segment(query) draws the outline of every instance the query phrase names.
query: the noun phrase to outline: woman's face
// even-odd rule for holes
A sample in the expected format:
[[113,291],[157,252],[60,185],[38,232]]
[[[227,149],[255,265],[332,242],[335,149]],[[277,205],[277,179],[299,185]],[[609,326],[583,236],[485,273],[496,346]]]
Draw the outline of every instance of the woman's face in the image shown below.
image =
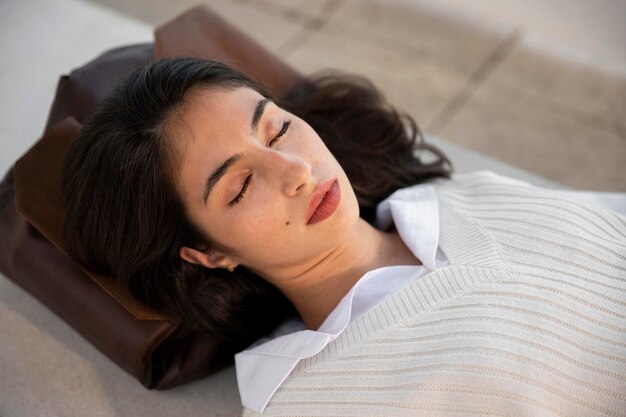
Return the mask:
[[[193,90],[187,96],[185,102],[170,118],[167,127],[168,138],[173,138],[180,159],[179,186],[187,214],[199,230],[219,247],[228,247],[230,251],[180,251],[184,259],[210,267],[223,267],[227,265],[242,265],[267,278],[291,273],[311,266],[340,248],[349,240],[359,218],[359,211],[356,197],[344,171],[316,133],[307,123],[269,101],[252,89],[243,87],[232,89],[216,87]],[[338,187],[340,199],[331,215],[318,222],[321,209],[314,216],[313,221],[309,222],[312,209],[336,179],[334,190],[325,195],[327,208],[334,208],[330,201],[336,199]]]

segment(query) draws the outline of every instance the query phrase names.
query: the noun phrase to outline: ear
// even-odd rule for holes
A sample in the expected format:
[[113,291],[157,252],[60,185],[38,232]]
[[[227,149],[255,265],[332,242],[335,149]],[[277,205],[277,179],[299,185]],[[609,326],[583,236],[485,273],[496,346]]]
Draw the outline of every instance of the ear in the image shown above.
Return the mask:
[[228,257],[215,250],[210,250],[204,251],[184,246],[180,248],[179,255],[185,261],[194,264],[201,265],[207,268],[225,268],[230,265],[234,265],[238,264]]

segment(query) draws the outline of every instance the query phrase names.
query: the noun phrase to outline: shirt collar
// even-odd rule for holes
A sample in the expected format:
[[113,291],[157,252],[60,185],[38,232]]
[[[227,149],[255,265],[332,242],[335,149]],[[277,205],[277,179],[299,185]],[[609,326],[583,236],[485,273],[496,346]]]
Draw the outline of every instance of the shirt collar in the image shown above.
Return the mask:
[[389,295],[428,272],[434,270],[439,237],[439,212],[435,188],[430,184],[421,184],[395,192],[377,206],[377,218],[376,225],[382,230],[387,230],[393,222],[400,236],[407,246],[424,266],[391,266],[376,269],[365,274],[350,290],[317,331],[309,330],[302,330],[273,338],[265,343],[259,344],[235,355],[237,380],[243,406],[257,411],[262,412],[276,391],[300,361],[318,354],[329,343],[338,337],[350,322]]
[[400,236],[406,245],[421,262],[426,267],[431,271],[435,269],[435,259],[439,238],[439,211],[435,188],[430,184],[423,184],[397,190],[377,206],[377,226],[382,230],[387,230],[393,221]]

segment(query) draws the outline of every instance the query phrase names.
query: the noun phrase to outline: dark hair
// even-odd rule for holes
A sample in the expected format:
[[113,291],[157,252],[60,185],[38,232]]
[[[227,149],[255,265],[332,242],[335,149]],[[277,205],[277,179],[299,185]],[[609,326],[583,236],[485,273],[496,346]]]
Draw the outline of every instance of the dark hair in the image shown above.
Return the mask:
[[[233,350],[241,349],[273,329],[287,316],[296,313],[292,305],[276,288],[243,267],[238,267],[233,273],[223,270],[212,270],[183,261],[178,254],[182,246],[209,248],[212,244],[189,221],[173,180],[176,169],[176,159],[168,143],[165,126],[170,114],[180,106],[189,90],[201,87],[220,86],[228,88],[249,87],[268,97],[267,93],[261,86],[223,64],[191,58],[176,58],[151,62],[131,74],[102,104],[88,120],[66,155],[63,176],[63,185],[66,197],[65,241],[69,254],[97,272],[114,276],[139,300],[181,319],[189,325],[209,331],[232,345]],[[354,187],[364,218],[372,222],[376,204],[396,189],[435,177],[448,177],[451,169],[449,161],[440,151],[425,144],[415,124],[410,117],[400,115],[386,104],[381,94],[368,81],[351,77],[325,75],[302,83],[279,104],[311,124],[344,168]],[[413,154],[414,147],[432,150],[437,156],[436,161],[425,165]]]

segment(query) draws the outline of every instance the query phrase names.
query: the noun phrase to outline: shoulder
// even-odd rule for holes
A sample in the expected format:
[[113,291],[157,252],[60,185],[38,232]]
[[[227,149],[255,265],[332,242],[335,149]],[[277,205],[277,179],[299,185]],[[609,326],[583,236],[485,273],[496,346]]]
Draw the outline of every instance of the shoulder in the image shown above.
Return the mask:
[[452,178],[440,178],[399,189],[390,195],[387,199],[403,199],[405,200],[416,199],[433,189],[437,191],[448,189],[470,189],[487,187],[491,186],[496,187],[514,187],[531,188],[536,189],[537,187],[521,180],[509,177],[486,170],[453,175]]
[[524,181],[499,174],[492,171],[483,170],[466,173],[453,175],[452,179],[434,182],[433,184],[438,187],[447,186],[466,186],[470,187],[475,186],[487,186],[491,185],[498,186],[506,186],[532,188],[537,188],[532,185]]
[[454,175],[451,179],[434,181],[432,184],[440,201],[448,196],[452,197],[456,196],[473,201],[479,201],[485,198],[490,199],[499,198],[510,199],[508,198],[521,199],[526,197],[558,193],[559,190],[541,188],[521,180],[505,176],[489,171],[484,170],[468,173]]

